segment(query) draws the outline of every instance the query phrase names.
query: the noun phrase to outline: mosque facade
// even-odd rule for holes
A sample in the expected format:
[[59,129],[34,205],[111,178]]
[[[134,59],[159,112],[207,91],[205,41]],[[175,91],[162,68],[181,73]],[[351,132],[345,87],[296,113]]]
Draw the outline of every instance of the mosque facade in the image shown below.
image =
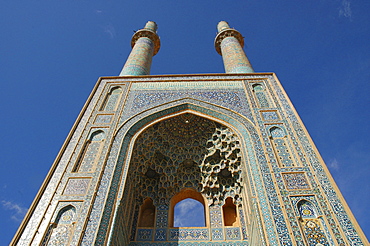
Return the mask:
[[[215,39],[215,49],[222,57],[225,69],[224,74],[150,75],[152,57],[158,53],[160,46],[156,23],[150,21],[140,30],[135,33],[131,41],[132,50],[119,76],[99,78],[11,244],[16,245],[153,245],[157,246],[188,245],[256,245],[367,245],[368,241],[351,212],[302,122],[277,77],[274,73],[258,73],[254,71],[243,49],[244,40],[241,34],[223,21],[217,25],[218,33]],[[177,224],[175,207],[187,200],[196,203],[202,210],[196,214],[202,223],[183,226]]]

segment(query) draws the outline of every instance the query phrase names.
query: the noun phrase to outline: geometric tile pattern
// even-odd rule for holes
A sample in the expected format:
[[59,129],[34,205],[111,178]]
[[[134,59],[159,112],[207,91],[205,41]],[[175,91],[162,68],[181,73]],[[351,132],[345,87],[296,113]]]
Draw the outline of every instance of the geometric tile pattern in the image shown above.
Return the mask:
[[223,232],[223,228],[213,228],[211,229],[212,233],[212,240],[216,241],[219,240],[224,240]]
[[[254,71],[246,56],[237,38],[232,36],[228,33],[226,37],[223,37],[224,33],[220,33],[217,37],[217,39],[223,38],[220,46],[224,62],[225,69],[226,73],[250,73]],[[237,32],[237,31],[230,29],[223,32],[231,32],[229,31]]]
[[155,234],[155,238],[154,241],[165,241],[167,240],[166,235],[167,229],[157,229]]
[[310,189],[310,187],[307,179],[306,178],[305,173],[296,172],[294,173],[282,173],[282,176],[284,180],[286,187],[289,190],[295,190]]
[[179,246],[177,245],[184,246],[247,246],[249,245],[247,241],[238,241],[218,242],[184,242],[178,241],[180,242],[161,242],[163,243],[157,242],[130,242],[129,245],[132,246]]
[[[130,116],[128,114],[138,113],[149,108],[160,105],[170,100],[173,100],[187,98],[193,98],[199,100],[206,101],[210,103],[216,103],[222,106],[236,111],[241,113],[253,121],[252,114],[248,105],[248,101],[242,99],[245,97],[245,93],[243,92],[242,87],[238,89],[234,88],[231,88],[227,90],[223,89],[215,90],[211,90],[206,87],[210,83],[192,83],[192,87],[197,87],[202,89],[187,89],[189,90],[182,89],[182,83],[179,83],[179,89],[174,91],[172,86],[170,90],[165,91],[159,90],[135,90],[130,93],[127,104],[126,103],[121,121]],[[221,84],[222,87],[226,82],[221,81],[216,84]],[[240,83],[236,83],[236,85],[240,85]]]
[[89,184],[91,179],[89,178],[73,178],[68,180],[66,187],[64,190],[63,195],[85,195],[87,191],[88,187]]
[[[144,28],[135,33],[135,37],[138,38],[127,60],[125,65],[121,71],[120,76],[125,75],[148,75],[150,72],[151,63],[154,50],[154,43],[153,36],[159,37],[153,32],[149,31],[144,31]],[[145,36],[150,33],[150,37],[142,36],[143,32]]]
[[114,116],[115,115],[97,115],[94,123],[97,124],[109,124],[112,120]]
[[234,227],[236,228],[225,228],[226,241],[227,240],[240,240],[241,238],[240,232],[240,228],[238,227]]
[[136,240],[139,241],[152,241],[153,231],[152,229],[138,229],[137,232],[137,236]]
[[216,228],[221,227],[223,226],[222,221],[221,206],[212,206],[209,208],[210,212],[210,219],[211,227]]
[[183,241],[188,241],[197,240],[201,241],[205,240],[209,240],[209,230],[207,229],[169,229],[169,241],[178,241],[176,240]]
[[281,163],[281,167],[290,167],[294,165],[292,158],[292,157],[284,139],[273,139],[272,142],[273,142],[273,146],[277,154],[279,163]]
[[[273,234],[271,234],[270,236],[269,234],[270,240],[274,241],[272,240],[275,240],[273,238]],[[238,123],[236,122],[233,123],[233,122],[231,119],[227,120],[233,124],[236,124]],[[163,111],[163,115],[164,114],[167,112]],[[249,146],[254,146],[252,144]],[[253,159],[251,161],[253,164]],[[268,232],[270,230],[268,227]],[[210,112],[212,111],[208,112],[208,113],[212,113]],[[262,195],[261,200],[263,197]],[[273,229],[273,227],[270,228]],[[280,228],[279,228],[280,230],[282,229]],[[271,231],[272,233],[274,232],[272,231]],[[258,177],[257,175],[256,178]],[[149,118],[148,119],[149,121]],[[271,225],[272,227],[272,224]]]
[[303,219],[300,223],[307,241],[309,246],[310,245],[329,245],[329,244],[324,232],[323,232],[320,220],[316,219]]
[[268,121],[279,120],[279,117],[276,111],[261,111],[262,116],[263,120]]
[[243,239],[246,240],[248,239],[247,230],[246,219],[244,215],[244,211],[242,207],[239,207],[239,211],[240,221],[242,228],[241,226],[243,237]]
[[[227,239],[239,236],[249,240],[259,238],[262,245],[307,245],[305,238],[314,239],[313,243],[344,245],[360,245],[364,244],[326,170],[308,134],[277,79],[273,74],[261,74],[239,75],[227,74],[223,75],[206,75],[139,77],[103,78],[72,132],[65,148],[61,151],[56,168],[45,187],[37,205],[33,208],[18,242],[27,246],[32,239],[35,244],[40,244],[47,232],[35,233],[41,228],[46,228],[55,221],[56,211],[60,211],[59,202],[76,199],[75,194],[85,194],[86,200],[79,210],[71,244],[75,245],[80,237],[83,245],[103,244],[110,234],[109,228],[117,228],[122,225],[122,229],[117,236],[118,245],[246,245],[248,242],[236,239],[225,242],[196,242],[197,238],[217,239],[221,237]],[[127,199],[123,193],[132,154],[131,139],[137,132],[148,124],[160,118],[180,113],[185,110],[214,121],[227,122],[241,141],[242,156],[246,159],[240,165],[243,171],[242,180],[243,189],[250,197],[242,200],[250,207],[239,212],[241,225],[238,232],[225,227],[218,227],[221,220],[215,219],[210,221],[214,227],[203,229],[207,232],[193,231],[193,235],[188,235],[189,231],[183,231],[181,235],[174,230],[170,236],[165,220],[159,222],[158,227],[141,232],[131,227],[138,218],[138,201]],[[104,106],[105,113],[112,115],[111,123],[107,124],[102,120],[98,123],[94,121],[101,112],[96,109],[96,105],[103,105],[108,90],[115,85],[126,83],[128,89],[130,81],[144,83],[150,81],[154,84],[163,82],[175,81],[177,87],[173,90],[161,90],[159,95],[152,89],[131,91],[127,96],[121,96],[116,101],[116,106]],[[200,86],[187,91],[182,90],[180,85],[182,81],[206,81],[212,83],[231,80],[245,83],[244,89],[232,88],[226,101],[222,96],[226,89],[211,89],[214,93]],[[80,151],[84,143],[88,141],[93,124],[106,124],[104,141],[90,139],[91,143],[100,141],[99,152],[87,145],[84,151]],[[300,215],[297,205],[302,198],[310,202],[315,206],[311,214],[316,214],[319,218],[303,218],[303,222],[296,219]],[[92,161],[100,165],[85,167],[81,166],[81,173],[69,171],[79,155],[85,160],[90,157]],[[266,123],[284,125],[283,133],[265,131]],[[168,242],[169,237],[192,238],[193,242],[181,241]],[[118,202],[125,205],[122,219],[117,216]],[[144,99],[133,102],[134,97],[145,99],[149,93],[152,101],[147,105]],[[134,232],[132,240],[138,238],[151,241],[130,242],[131,228]],[[263,89],[249,87],[257,80]],[[123,106],[123,114],[113,110],[119,105]],[[188,151],[185,140],[184,146],[170,145]],[[280,157],[290,163],[279,164]],[[188,177],[196,172],[182,172]],[[309,214],[308,209],[302,209],[302,213]],[[109,225],[111,221],[117,221],[117,225]],[[204,160],[201,154],[196,160]],[[302,165],[294,165],[297,159]],[[224,229],[222,237],[218,229]],[[265,112],[276,112],[276,116]],[[316,241],[325,237],[327,241]],[[98,154],[89,156],[89,152]],[[157,205],[157,212],[162,211]],[[91,180],[89,186],[87,177]],[[243,215],[248,219],[242,220]],[[120,120],[121,124],[116,128]]]

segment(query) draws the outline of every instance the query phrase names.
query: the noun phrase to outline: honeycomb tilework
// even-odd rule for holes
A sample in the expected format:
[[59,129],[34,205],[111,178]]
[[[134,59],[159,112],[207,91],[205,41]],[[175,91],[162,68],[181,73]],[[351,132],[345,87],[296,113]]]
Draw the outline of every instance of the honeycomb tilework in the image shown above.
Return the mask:
[[[186,108],[190,108],[194,110],[206,113],[212,115],[212,110],[208,109],[204,112],[204,106],[199,108],[190,104],[182,104],[178,106],[180,107],[171,108],[171,105],[167,105],[167,109],[161,110],[157,112],[163,115],[166,115],[170,112],[167,110],[182,110],[180,109],[184,107]],[[266,211],[265,221],[266,220],[268,220],[269,216],[269,212],[268,203],[263,202],[263,201],[265,194],[263,189],[261,189],[257,192],[261,192],[262,208],[261,208],[263,212]],[[276,240],[276,236],[274,240],[275,233],[273,227],[273,223],[268,223],[267,227],[267,231],[271,234],[269,236],[272,241]],[[224,119],[232,124],[238,125],[238,122],[231,118]],[[150,121],[154,116],[156,118],[160,116],[157,114],[150,117],[144,118],[142,118],[146,121]],[[102,228],[98,231],[100,231],[101,235],[104,235],[104,224],[101,224],[100,228]],[[122,130],[131,128],[130,127],[130,121],[126,126],[122,128]],[[259,178],[257,169],[258,170],[257,166],[255,166],[256,178],[257,179]],[[220,117],[222,120],[226,115],[227,114],[224,114],[220,115],[214,115]],[[239,117],[239,120],[244,121],[246,125],[251,124],[247,121],[246,121]],[[134,127],[130,129],[136,132],[137,127]],[[108,215],[111,211],[106,209],[105,212]],[[245,139],[249,138],[249,134],[245,135]],[[120,165],[117,165],[116,169],[117,171],[117,168],[121,168]],[[253,126],[250,130],[254,131],[254,130]],[[121,151],[126,150],[125,148],[122,148]],[[97,204],[96,208],[97,208],[101,205]],[[252,144],[251,144],[248,146],[256,146]],[[253,163],[253,157],[250,161]],[[115,175],[113,175],[113,180],[115,179]],[[117,164],[121,163],[120,159]],[[150,112],[146,112],[146,114],[150,114]],[[125,145],[125,141],[124,139],[123,145]],[[112,163],[112,168],[114,165],[114,163]],[[106,166],[109,168],[110,164]],[[254,136],[258,137],[257,136],[256,133]],[[252,152],[250,155],[253,156]],[[108,174],[110,172],[107,172],[107,176]],[[111,189],[112,192],[115,191]],[[103,214],[103,219],[104,217],[104,212]],[[111,153],[114,155],[114,152]],[[121,155],[119,156],[123,156],[125,155]],[[103,179],[104,181],[104,177],[103,175]],[[259,154],[262,155],[263,153]],[[124,153],[123,151],[122,154]],[[109,164],[109,159],[108,162]],[[100,187],[103,188],[105,187]]]
[[[134,175],[128,175],[126,183],[136,184],[134,197],[142,202],[146,197],[150,197],[153,201],[154,205],[169,205],[170,199],[184,188],[193,188],[200,191],[199,186],[201,179],[201,173],[198,166],[206,152],[205,146],[207,142],[211,137],[216,128],[216,123],[191,114],[182,114],[182,115],[160,122],[147,129],[136,139],[132,154],[129,173]],[[163,217],[159,223],[161,223],[167,217]]]
[[215,131],[207,142],[207,152],[199,166],[202,174],[202,178],[201,182],[202,188],[201,192],[207,197],[209,205],[223,205],[227,197],[232,197],[235,204],[240,204],[242,200],[241,196],[242,176],[241,162],[242,160],[240,146],[240,141],[235,133],[233,133],[229,128],[222,126],[224,127],[216,127]]

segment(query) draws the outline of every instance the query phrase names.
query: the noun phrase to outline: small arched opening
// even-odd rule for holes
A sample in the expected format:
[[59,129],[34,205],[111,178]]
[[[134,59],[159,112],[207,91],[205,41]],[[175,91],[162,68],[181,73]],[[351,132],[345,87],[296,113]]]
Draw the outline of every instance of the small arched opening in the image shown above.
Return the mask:
[[169,222],[170,227],[206,227],[205,206],[204,199],[202,195],[198,192],[192,189],[185,189],[175,195],[171,200]]
[[153,199],[147,198],[141,206],[140,209],[140,213],[139,218],[138,227],[154,227],[155,219],[155,210],[156,210],[152,200]]
[[224,225],[227,226],[235,226],[233,227],[239,226],[239,219],[237,215],[236,205],[233,202],[232,198],[230,197],[228,197],[225,202],[225,203],[222,208],[223,212]]

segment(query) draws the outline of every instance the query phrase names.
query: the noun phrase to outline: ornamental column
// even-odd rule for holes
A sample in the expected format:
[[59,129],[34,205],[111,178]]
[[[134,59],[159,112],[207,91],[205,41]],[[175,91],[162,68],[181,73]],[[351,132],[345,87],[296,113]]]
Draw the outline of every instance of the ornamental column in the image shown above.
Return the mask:
[[137,31],[133,36],[131,40],[132,51],[131,52],[119,76],[142,75],[149,75],[153,56],[156,55],[160,48],[160,40],[157,34],[157,27],[156,23],[152,21],[148,21],[143,29]]
[[244,39],[240,33],[236,30],[229,27],[228,23],[225,21],[220,21],[217,26],[218,34],[215,39],[215,46],[216,50],[223,58],[224,65],[226,73],[255,73],[243,49],[244,43]]

